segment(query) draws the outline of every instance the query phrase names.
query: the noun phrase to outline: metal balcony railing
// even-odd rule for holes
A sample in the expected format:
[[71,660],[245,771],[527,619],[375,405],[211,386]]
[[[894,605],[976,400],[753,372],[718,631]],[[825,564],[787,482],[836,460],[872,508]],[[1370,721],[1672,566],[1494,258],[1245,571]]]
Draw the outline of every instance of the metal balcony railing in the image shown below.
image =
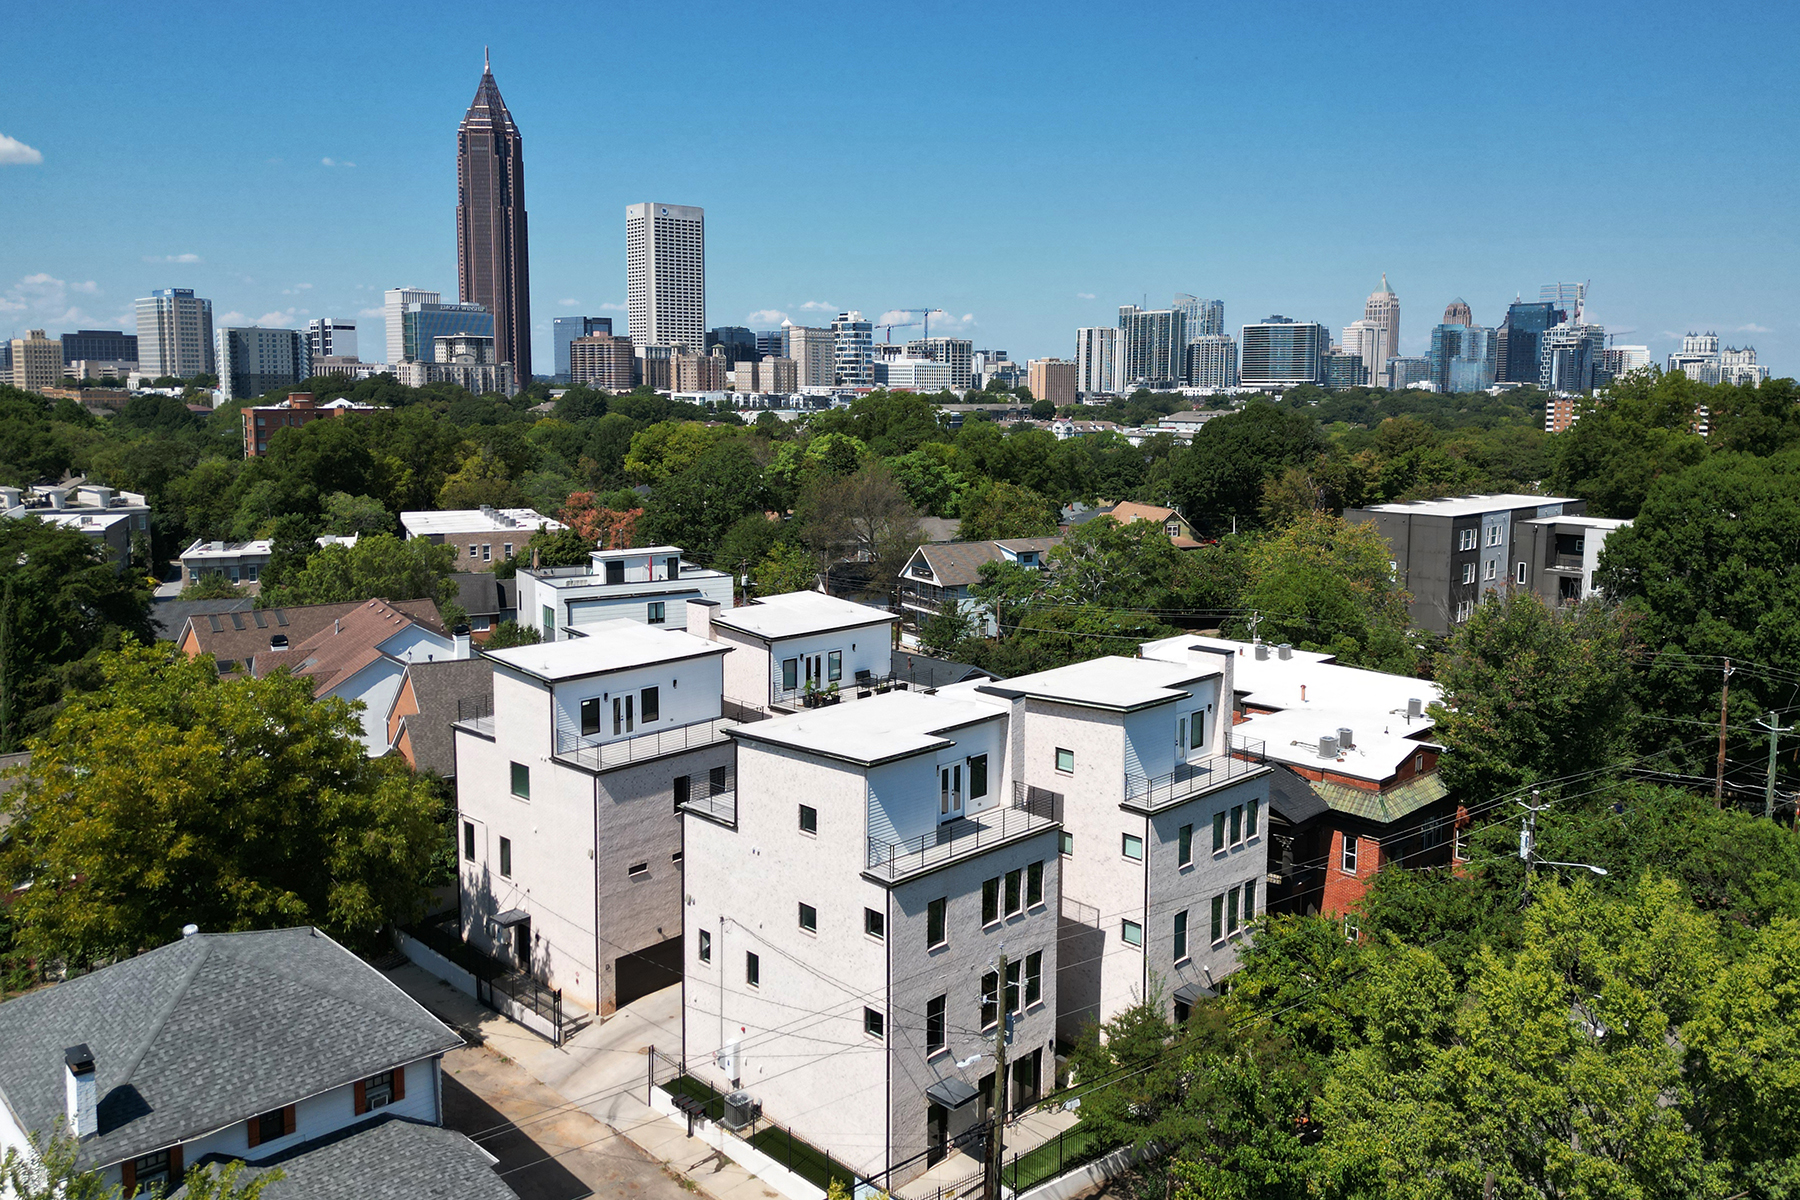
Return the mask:
[[835,691],[832,683],[815,684],[810,692],[803,684],[789,689],[776,682],[771,685],[770,704],[791,707],[807,707],[823,705],[897,687],[905,689],[905,681],[896,682],[892,674],[875,675],[871,672],[858,672],[854,678],[847,676],[835,682]]
[[581,736],[559,729],[555,739],[555,756],[588,769],[603,770],[616,768],[678,752],[720,744],[728,740],[728,731],[742,722],[719,718],[611,741],[603,741],[597,736]]
[[1230,752],[1183,764],[1170,773],[1155,777],[1127,776],[1125,780],[1125,803],[1136,808],[1154,810],[1178,803],[1195,795],[1264,770],[1266,763],[1266,742],[1242,736],[1229,734]]
[[686,792],[678,791],[676,796],[682,811],[694,813],[732,828],[736,828],[736,806],[735,769],[730,766],[717,766],[704,773],[695,773],[676,782],[676,787]]
[[899,842],[871,837],[868,842],[867,871],[890,881],[961,858],[1029,834],[1056,827],[1061,823],[1063,795],[1016,783],[1011,803],[941,824],[932,832]]

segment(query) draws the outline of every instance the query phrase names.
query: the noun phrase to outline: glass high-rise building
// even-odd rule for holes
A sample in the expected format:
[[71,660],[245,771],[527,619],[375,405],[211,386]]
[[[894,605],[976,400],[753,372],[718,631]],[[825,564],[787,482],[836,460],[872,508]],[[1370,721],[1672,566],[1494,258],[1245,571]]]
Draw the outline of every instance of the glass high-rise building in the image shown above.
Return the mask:
[[739,362],[758,362],[757,336],[746,327],[722,327],[708,331],[705,335],[704,349],[709,355],[715,347],[721,347],[729,365],[735,366]]
[[502,353],[496,334],[496,319],[494,314],[480,304],[438,304],[423,303],[407,305],[402,315],[402,361],[435,362],[435,340],[440,337],[464,334],[496,338],[496,354]]
[[853,310],[840,313],[832,325],[835,381],[838,386],[870,386],[873,382],[873,326],[860,311]]
[[302,382],[310,376],[310,353],[307,334],[299,330],[252,327],[227,327],[218,329],[216,355],[221,389],[233,400],[257,398],[277,388]]
[[136,335],[126,334],[121,331],[81,330],[74,333],[60,334],[63,363],[87,360],[106,362],[138,362],[138,339]]
[[1496,380],[1500,382],[1537,385],[1540,379],[1542,334],[1566,318],[1564,312],[1551,302],[1527,303],[1517,299],[1509,308],[1499,335],[1499,343],[1504,346],[1504,354],[1496,353]]
[[1120,394],[1141,387],[1172,387],[1186,380],[1188,338],[1185,313],[1178,309],[1146,310],[1127,304],[1119,309],[1118,379]]
[[1237,341],[1228,335],[1218,334],[1191,339],[1187,348],[1187,380],[1191,386],[1224,390],[1236,387],[1239,380]]
[[501,96],[486,60],[478,90],[458,130],[458,199],[457,214],[459,297],[464,304],[480,304],[492,314],[497,356],[514,367],[514,377],[522,387],[532,379],[531,362],[527,214],[525,209],[521,135]]
[[1172,307],[1183,312],[1187,334],[1190,344],[1202,337],[1224,335],[1224,303],[1220,300],[1202,299],[1186,294],[1176,294]]
[[1276,389],[1303,383],[1322,383],[1331,342],[1328,330],[1318,323],[1297,321],[1280,315],[1273,315],[1264,321],[1243,327],[1239,355],[1239,381],[1243,387]]
[[555,376],[556,382],[572,382],[571,369],[570,346],[574,339],[613,332],[612,318],[600,317],[574,316],[554,318],[552,322]]
[[1458,298],[1446,308],[1442,322],[1433,328],[1429,355],[1432,381],[1441,393],[1467,393],[1485,390],[1494,385],[1498,361],[1496,331],[1474,324],[1470,306]]

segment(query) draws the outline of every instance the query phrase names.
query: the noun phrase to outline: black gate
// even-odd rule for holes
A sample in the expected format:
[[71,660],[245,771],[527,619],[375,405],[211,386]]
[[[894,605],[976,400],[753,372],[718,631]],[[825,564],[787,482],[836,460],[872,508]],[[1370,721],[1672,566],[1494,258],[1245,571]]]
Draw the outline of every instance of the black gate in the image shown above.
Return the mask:
[[681,982],[683,963],[683,938],[676,936],[642,950],[620,956],[615,961],[615,1008],[621,1008],[646,995]]

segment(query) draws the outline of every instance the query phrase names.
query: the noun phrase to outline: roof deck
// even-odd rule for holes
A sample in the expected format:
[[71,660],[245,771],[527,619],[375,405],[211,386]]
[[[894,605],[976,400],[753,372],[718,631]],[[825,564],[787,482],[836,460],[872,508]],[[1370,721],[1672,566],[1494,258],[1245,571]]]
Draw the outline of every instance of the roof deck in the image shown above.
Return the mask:
[[940,824],[933,832],[902,841],[869,838],[864,876],[882,883],[895,883],[1061,827],[1064,796],[1016,781],[1010,803]]

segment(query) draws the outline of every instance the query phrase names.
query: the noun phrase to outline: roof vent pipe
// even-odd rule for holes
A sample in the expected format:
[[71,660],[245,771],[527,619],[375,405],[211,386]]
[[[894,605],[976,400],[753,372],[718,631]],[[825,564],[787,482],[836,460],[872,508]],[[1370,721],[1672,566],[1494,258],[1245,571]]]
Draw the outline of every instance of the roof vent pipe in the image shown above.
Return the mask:
[[199,927],[195,924],[190,923],[183,926],[182,931],[183,938],[191,938],[198,935],[199,931]]
[[1338,738],[1331,735],[1322,735],[1319,739],[1319,757],[1329,759],[1337,757],[1339,750]]

